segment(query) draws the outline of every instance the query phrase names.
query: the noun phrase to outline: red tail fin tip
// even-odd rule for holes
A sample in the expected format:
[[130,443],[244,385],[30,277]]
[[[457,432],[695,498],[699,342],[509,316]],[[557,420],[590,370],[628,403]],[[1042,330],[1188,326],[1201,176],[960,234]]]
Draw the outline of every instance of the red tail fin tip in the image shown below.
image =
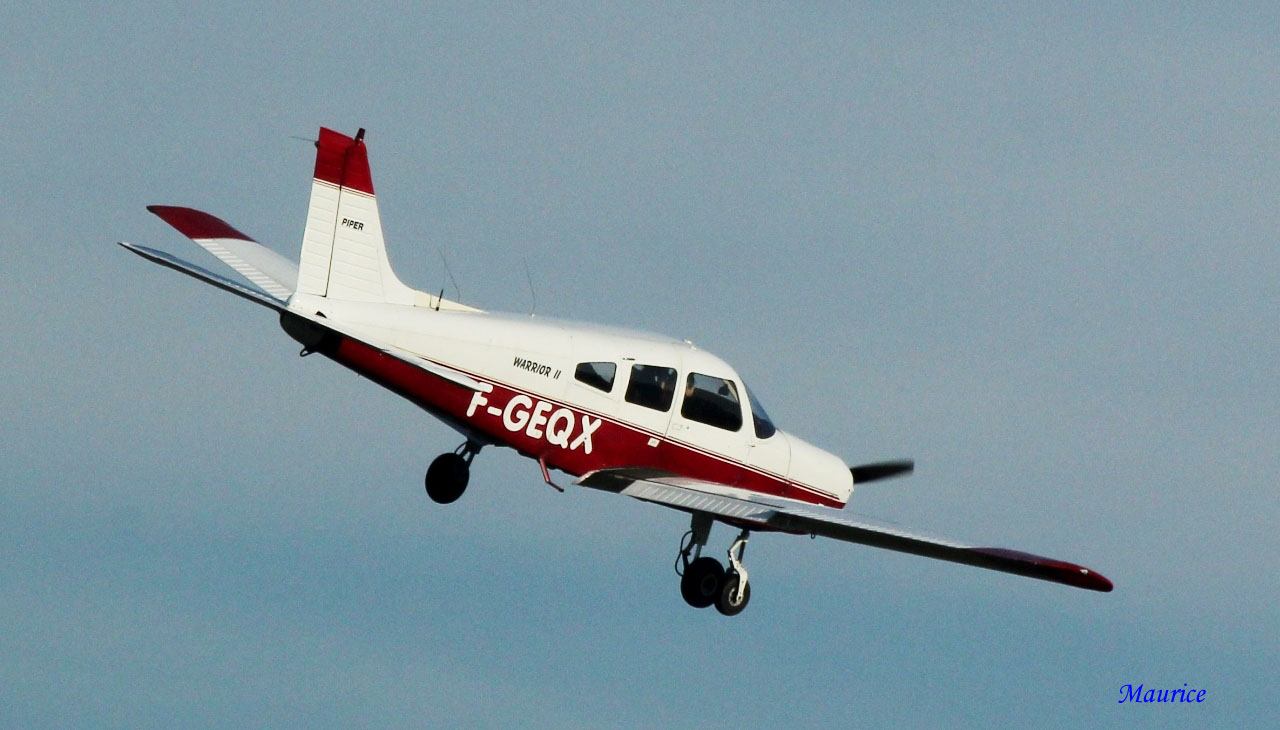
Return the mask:
[[317,144],[317,151],[314,178],[344,188],[374,195],[366,149],[363,143],[364,129],[361,128],[356,137],[352,138],[330,129],[321,127]]

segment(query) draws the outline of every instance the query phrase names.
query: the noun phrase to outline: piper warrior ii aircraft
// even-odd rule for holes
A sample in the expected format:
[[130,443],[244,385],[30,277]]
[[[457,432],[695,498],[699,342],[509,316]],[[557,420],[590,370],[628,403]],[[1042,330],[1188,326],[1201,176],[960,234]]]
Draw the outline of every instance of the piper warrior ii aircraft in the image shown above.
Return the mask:
[[[723,615],[735,615],[746,607],[752,590],[742,556],[752,530],[833,538],[1105,592],[1113,590],[1110,580],[1079,565],[1016,551],[933,539],[852,518],[836,510],[848,502],[856,485],[911,472],[911,461],[894,461],[847,467],[842,460],[776,427],[757,398],[729,364],[690,343],[654,335],[523,316],[490,313],[405,286],[389,267],[362,130],[353,138],[322,127],[319,133],[311,194],[299,264],[295,264],[212,215],[186,207],[152,206],[148,209],[243,276],[248,286],[160,251],[121,242],[130,251],[277,312],[284,331],[302,345],[301,355],[319,353],[399,394],[456,429],[465,438],[461,445],[431,462],[425,477],[426,494],[441,505],[457,500],[466,488],[472,461],[485,445],[507,446],[538,462],[543,480],[552,485],[551,468],[577,477],[576,485],[617,493],[689,513],[692,525],[682,539],[676,564],[683,600],[698,608],[714,605]],[[727,552],[727,567],[702,552],[714,521],[740,530]]]

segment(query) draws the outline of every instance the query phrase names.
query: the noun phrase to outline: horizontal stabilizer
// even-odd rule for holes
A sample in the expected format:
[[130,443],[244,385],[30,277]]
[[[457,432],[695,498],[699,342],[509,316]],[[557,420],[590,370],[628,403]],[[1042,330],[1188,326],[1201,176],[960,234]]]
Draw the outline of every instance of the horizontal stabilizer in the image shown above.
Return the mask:
[[120,241],[121,246],[142,257],[166,267],[170,268],[271,309],[282,310],[286,309],[286,302],[255,288],[243,285],[188,262],[161,251]]
[[142,257],[269,308],[286,313],[291,317],[307,321],[311,327],[356,340],[445,380],[474,391],[481,390],[485,387],[477,380],[461,372],[386,343],[382,343],[373,337],[328,319],[289,310],[287,303],[255,288],[243,285],[194,264],[157,250],[120,241],[121,246]]
[[287,299],[296,289],[298,274],[297,265],[270,249],[263,246],[217,217],[201,211],[184,207],[152,205],[146,209],[156,215],[221,260],[257,287],[278,299]]

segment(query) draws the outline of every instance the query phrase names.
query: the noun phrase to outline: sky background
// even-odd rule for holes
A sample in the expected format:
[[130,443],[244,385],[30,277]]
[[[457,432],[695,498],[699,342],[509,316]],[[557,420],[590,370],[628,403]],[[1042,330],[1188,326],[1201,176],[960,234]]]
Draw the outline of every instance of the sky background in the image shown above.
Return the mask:
[[[1280,13],[1206,6],[1029,8],[1018,5],[586,5],[156,3],[7,3],[0,9],[4,211],[0,220],[0,726],[17,728],[410,727],[1263,727],[1277,724],[1280,419],[1280,50]],[[541,483],[536,464],[503,450],[485,450],[459,503],[442,508],[422,493],[423,470],[459,437],[408,404],[321,358],[305,359],[264,310],[128,255],[114,241],[156,246],[209,266],[216,262],[144,210],[149,203],[207,209],[292,258],[298,255],[318,125],[366,134],[391,261],[404,281],[431,292],[449,286],[445,257],[464,303],[527,313],[533,277],[537,312],[686,336],[737,366],[781,426],[856,463],[912,455],[915,477],[863,487],[847,509],[935,534],[1074,560],[1113,579],[1116,592],[1102,594],[842,543],[759,534],[751,543],[752,606],[734,619],[684,606],[671,566],[688,519],[676,512],[583,489],[558,494]],[[1123,684],[1208,690],[1201,705],[1118,705]],[[717,527],[710,547],[721,554],[732,532]]]

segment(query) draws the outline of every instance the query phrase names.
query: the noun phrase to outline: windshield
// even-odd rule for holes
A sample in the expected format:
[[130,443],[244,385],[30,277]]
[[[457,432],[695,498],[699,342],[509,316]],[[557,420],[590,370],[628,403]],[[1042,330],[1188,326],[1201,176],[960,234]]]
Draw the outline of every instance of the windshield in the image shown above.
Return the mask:
[[766,439],[774,435],[777,430],[758,398],[751,389],[747,385],[746,389],[750,402],[756,436],[761,439]]

